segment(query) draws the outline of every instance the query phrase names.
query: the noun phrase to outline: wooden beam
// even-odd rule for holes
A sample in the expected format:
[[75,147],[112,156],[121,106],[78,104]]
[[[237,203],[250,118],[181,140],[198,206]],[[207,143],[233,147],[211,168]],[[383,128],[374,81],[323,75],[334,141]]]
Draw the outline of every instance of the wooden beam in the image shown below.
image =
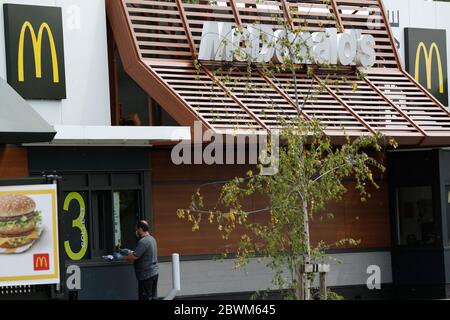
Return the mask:
[[400,69],[402,68],[401,65],[401,61],[394,39],[395,39],[393,35],[392,29],[386,15],[386,10],[385,8],[382,0],[377,0],[384,21],[385,27],[388,33],[389,38],[394,54],[397,63],[397,67]]
[[285,18],[289,23],[290,26],[293,31],[295,27],[293,19],[290,13],[289,6],[289,5],[286,0],[281,0],[282,7],[285,17]]
[[177,5],[177,6],[180,16],[187,38],[190,48],[191,52],[193,56],[194,60],[196,60],[198,55],[196,49],[195,42],[193,39],[192,33],[186,16],[183,4],[181,0],[175,0]]
[[[299,106],[296,105],[296,104],[285,91],[278,86],[274,81],[265,75],[260,71],[258,71],[261,77],[275,89],[289,104],[295,108],[298,113]],[[303,117],[308,120],[311,120],[311,117],[305,113],[303,109],[301,109],[300,112]]]
[[232,10],[235,21],[238,26],[242,25],[242,21],[240,16],[239,11],[234,0],[229,0],[230,5]]
[[364,80],[370,87],[392,107],[399,113],[417,130],[425,137],[429,135],[412,119],[399,107],[388,97],[374,84],[367,78],[365,76]]
[[219,86],[225,93],[228,96],[244,110],[247,114],[265,130],[269,132],[270,132],[270,128],[251,110],[235,95],[228,89],[224,83],[213,74],[210,70],[203,66],[202,67],[202,68],[207,75],[211,78],[213,82]]
[[344,29],[344,25],[341,17],[338,8],[336,1],[337,0],[331,0],[331,5],[337,20],[337,24],[341,32],[342,32],[346,29]]
[[413,84],[429,98],[443,111],[449,116],[450,116],[450,112],[448,108],[446,107],[437,99],[425,88],[414,78],[407,72],[406,71],[402,69],[401,71]]
[[119,87],[119,80],[117,63],[116,54],[116,45],[108,18],[107,30],[108,44],[108,53],[109,75],[110,85],[109,83],[110,91],[110,97],[111,119],[111,124],[114,126],[119,126],[120,124],[121,117]]

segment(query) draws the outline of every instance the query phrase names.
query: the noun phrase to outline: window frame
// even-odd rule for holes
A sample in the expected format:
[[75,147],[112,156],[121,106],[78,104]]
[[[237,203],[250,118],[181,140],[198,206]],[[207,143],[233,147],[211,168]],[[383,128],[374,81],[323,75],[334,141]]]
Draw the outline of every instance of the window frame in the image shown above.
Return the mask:
[[[398,185],[395,187],[394,196],[395,197],[394,202],[395,208],[394,212],[395,216],[394,215],[395,226],[394,231],[395,239],[393,239],[395,247],[399,248],[412,249],[431,249],[438,248],[442,247],[443,237],[443,231],[441,226],[438,208],[436,208],[436,199],[435,186],[432,184],[419,184],[412,184]],[[422,188],[425,187],[429,187],[431,190],[431,200],[433,220],[435,225],[437,226],[436,232],[436,240],[434,244],[425,244],[415,245],[401,244],[401,234],[400,230],[401,226],[400,215],[400,198],[399,194],[401,188]]]
[[[89,220],[87,224],[89,235],[88,234],[89,244],[89,253],[83,261],[98,260],[102,253],[101,248],[97,247],[95,237],[98,236],[95,228],[93,206],[93,194],[103,192],[108,195],[110,212],[110,216],[103,216],[106,222],[105,226],[105,240],[106,242],[105,247],[108,252],[114,250],[113,201],[113,196],[114,192],[127,191],[134,191],[138,192],[138,208],[140,218],[150,221],[152,216],[150,202],[150,181],[149,170],[131,170],[109,171],[63,171],[56,173],[63,178],[58,187],[59,207],[61,211],[64,199],[63,194],[70,192],[87,192],[87,214],[86,218]],[[71,176],[86,176],[85,185],[76,185],[64,183],[64,180]],[[108,185],[98,186],[93,184],[92,176],[98,175],[108,175]],[[138,184],[121,184],[120,177],[124,175],[130,177],[135,174],[138,178]],[[64,250],[64,239],[60,238],[60,250]],[[62,213],[58,216],[62,219]],[[108,208],[104,210],[108,213]],[[60,228],[62,227],[62,223],[60,223]]]

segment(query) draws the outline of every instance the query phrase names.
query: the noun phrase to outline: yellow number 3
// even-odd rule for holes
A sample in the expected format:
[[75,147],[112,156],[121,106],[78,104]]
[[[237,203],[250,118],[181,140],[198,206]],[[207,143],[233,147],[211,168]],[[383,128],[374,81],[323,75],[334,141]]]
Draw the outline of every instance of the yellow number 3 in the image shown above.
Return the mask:
[[88,233],[84,223],[84,221],[86,210],[85,202],[83,198],[78,192],[73,192],[68,194],[64,202],[64,206],[63,208],[66,213],[69,209],[70,203],[75,200],[79,203],[80,209],[80,213],[77,219],[72,222],[72,227],[79,229],[81,233],[82,245],[80,251],[76,253],[72,251],[69,240],[64,242],[64,247],[67,255],[71,260],[78,261],[84,258],[88,248]]

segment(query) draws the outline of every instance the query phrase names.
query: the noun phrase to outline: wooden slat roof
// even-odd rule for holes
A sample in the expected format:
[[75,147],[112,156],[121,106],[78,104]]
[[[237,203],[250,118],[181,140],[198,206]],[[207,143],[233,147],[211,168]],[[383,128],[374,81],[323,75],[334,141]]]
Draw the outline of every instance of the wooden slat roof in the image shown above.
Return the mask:
[[[375,66],[364,72],[366,76],[362,79],[353,68],[341,68],[330,73],[318,69],[312,78],[300,74],[298,81],[299,91],[304,95],[314,93],[314,98],[306,101],[301,116],[307,119],[318,118],[326,125],[327,133],[337,141],[346,134],[352,136],[370,134],[379,131],[395,139],[403,146],[450,146],[450,112],[402,69],[383,5],[381,0],[332,0],[328,3],[322,0],[280,1],[232,0],[216,1],[217,5],[211,5],[211,1],[161,0],[107,0],[108,16],[125,70],[151,96],[176,120],[182,125],[192,126],[195,120],[201,121],[204,127],[220,132],[246,132],[250,129],[264,131],[277,128],[277,117],[289,119],[297,116],[291,74],[276,74],[270,77],[257,71],[250,73],[235,68],[226,73],[226,81],[213,72],[213,65],[203,66],[200,71],[193,64],[199,48],[204,21],[231,22],[237,24],[266,24],[275,29],[280,27],[274,16],[281,17],[306,31],[320,31],[327,27],[337,27],[343,30],[356,28],[375,37],[377,57]],[[349,81],[329,81],[344,77]]]

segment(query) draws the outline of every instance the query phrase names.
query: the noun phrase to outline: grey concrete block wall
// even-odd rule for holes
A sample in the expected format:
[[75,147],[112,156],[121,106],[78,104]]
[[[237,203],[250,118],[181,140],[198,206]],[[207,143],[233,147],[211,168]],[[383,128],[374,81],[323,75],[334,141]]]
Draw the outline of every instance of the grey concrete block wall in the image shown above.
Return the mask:
[[[271,287],[271,280],[273,275],[273,271],[267,268],[264,263],[258,263],[257,259],[252,260],[250,264],[243,270],[236,270],[234,267],[234,259],[222,261],[211,260],[189,261],[182,261],[180,266],[181,270],[181,285],[182,289],[179,295],[185,296],[246,292],[264,290]],[[335,286],[365,285],[369,276],[367,273],[367,268],[372,265],[379,266],[381,271],[381,283],[387,284],[392,283],[391,257],[390,252],[364,252],[360,253],[346,253],[329,255],[336,261],[330,261],[331,265],[331,271],[327,278],[327,285]],[[171,290],[172,286],[172,271],[170,262],[160,263],[159,295],[163,296]]]

